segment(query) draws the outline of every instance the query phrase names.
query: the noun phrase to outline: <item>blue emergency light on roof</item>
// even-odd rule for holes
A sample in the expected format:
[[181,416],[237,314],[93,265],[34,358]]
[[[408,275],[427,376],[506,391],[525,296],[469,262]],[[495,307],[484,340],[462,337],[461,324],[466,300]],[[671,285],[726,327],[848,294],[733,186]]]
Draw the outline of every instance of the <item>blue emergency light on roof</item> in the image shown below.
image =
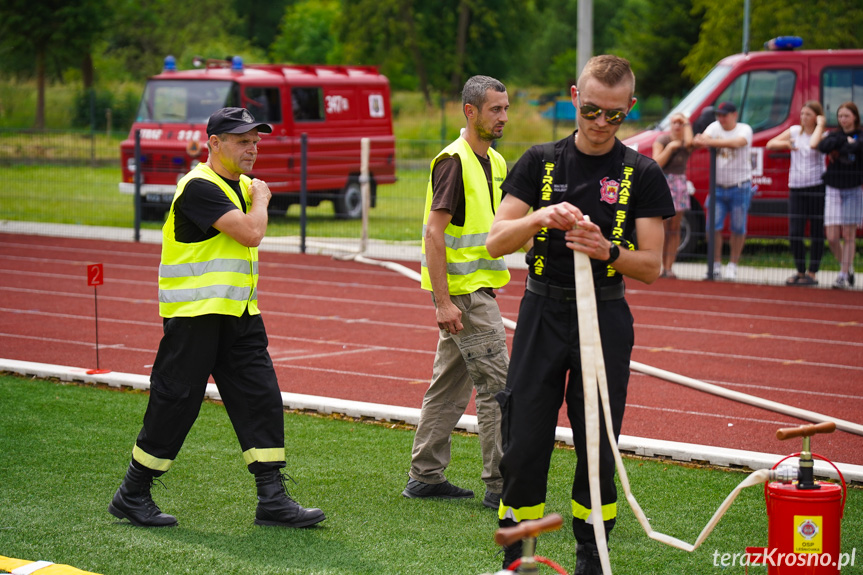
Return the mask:
[[766,50],[792,50],[801,47],[803,43],[802,37],[792,36],[780,36],[766,42],[764,46]]
[[231,71],[243,71],[243,59],[239,56],[234,56],[231,61]]
[[167,55],[164,60],[164,71],[176,71],[176,63],[175,58],[171,55]]

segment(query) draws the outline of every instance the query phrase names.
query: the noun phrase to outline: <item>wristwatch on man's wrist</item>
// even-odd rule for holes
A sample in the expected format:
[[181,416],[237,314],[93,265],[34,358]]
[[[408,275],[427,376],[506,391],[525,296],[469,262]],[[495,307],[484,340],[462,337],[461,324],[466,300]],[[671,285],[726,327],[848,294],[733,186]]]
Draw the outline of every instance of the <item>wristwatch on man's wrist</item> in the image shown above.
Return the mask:
[[609,258],[602,263],[610,264],[617,260],[620,254],[620,249],[618,244],[611,242],[611,245],[609,249]]

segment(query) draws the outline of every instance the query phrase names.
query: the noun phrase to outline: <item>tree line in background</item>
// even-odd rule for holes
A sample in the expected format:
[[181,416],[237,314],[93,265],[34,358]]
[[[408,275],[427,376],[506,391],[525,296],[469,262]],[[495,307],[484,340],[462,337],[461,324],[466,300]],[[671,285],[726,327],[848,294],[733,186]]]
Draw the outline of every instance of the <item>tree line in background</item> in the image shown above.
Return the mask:
[[[419,90],[430,106],[436,94],[456,95],[467,76],[483,73],[520,86],[542,86],[565,91],[575,78],[578,0],[441,0],[200,0],[188,3],[162,0],[5,0],[0,7],[0,78],[34,80],[38,92],[35,128],[44,128],[45,82],[79,83],[83,95],[101,87],[100,97],[111,100],[111,83],[141,80],[160,71],[165,55],[173,54],[181,68],[189,68],[194,57],[223,58],[239,54],[248,62],[272,62],[305,64],[375,64],[389,79],[394,90]],[[594,28],[594,53],[614,53],[630,59],[638,77],[639,97],[659,96],[669,101],[679,98],[722,57],[742,51],[743,0],[593,0]],[[833,0],[827,4],[801,0],[760,0],[751,4],[750,45],[756,51],[770,38],[783,35],[803,36],[805,48],[851,48],[860,46],[859,34],[863,27],[863,4],[858,0]]]

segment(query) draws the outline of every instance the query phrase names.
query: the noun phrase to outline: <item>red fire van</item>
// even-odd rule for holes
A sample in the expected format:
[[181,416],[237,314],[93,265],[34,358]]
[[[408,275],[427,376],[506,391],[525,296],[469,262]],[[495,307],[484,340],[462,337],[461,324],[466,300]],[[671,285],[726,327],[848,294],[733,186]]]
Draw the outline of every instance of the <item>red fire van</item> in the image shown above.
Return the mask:
[[[863,50],[789,50],[773,49],[730,56],[720,61],[670,113],[657,125],[626,139],[624,143],[650,157],[654,140],[664,131],[669,129],[671,115],[678,112],[686,113],[694,127],[703,111],[712,120],[711,110],[722,101],[731,101],[738,107],[739,121],[751,125],[754,133],[752,150],[753,186],[757,188],[751,205],[748,235],[762,237],[787,237],[787,212],[789,152],[765,150],[766,142],[798,122],[800,109],[807,100],[817,100],[822,103],[829,128],[837,128],[836,113],[841,102],[853,101],[863,110]],[[709,185],[709,154],[706,149],[694,150],[689,161],[687,177],[695,187],[692,206],[682,225],[681,253],[694,253],[696,241],[704,238],[705,216],[703,208]],[[796,44],[792,38],[782,38],[769,44],[780,47],[786,39]]]
[[[370,140],[369,166],[373,207],[375,203],[377,185],[395,182],[395,151],[388,79],[371,66],[244,65],[241,59],[210,61],[195,69],[178,71],[173,58],[168,56],[162,72],[148,80],[130,136],[121,144],[122,180],[119,186],[122,193],[134,193],[135,170],[141,170],[142,218],[161,220],[169,207],[179,179],[199,162],[207,160],[206,122],[215,110],[228,106],[246,107],[259,120],[273,125],[273,133],[263,136],[252,175],[266,181],[272,192],[271,209],[283,210],[300,201],[301,171],[301,136],[307,135],[307,163],[306,182],[309,206],[317,206],[323,199],[332,201],[338,218],[356,218],[361,215],[360,170],[362,137]],[[140,129],[141,151],[139,162],[134,158],[135,134]]]

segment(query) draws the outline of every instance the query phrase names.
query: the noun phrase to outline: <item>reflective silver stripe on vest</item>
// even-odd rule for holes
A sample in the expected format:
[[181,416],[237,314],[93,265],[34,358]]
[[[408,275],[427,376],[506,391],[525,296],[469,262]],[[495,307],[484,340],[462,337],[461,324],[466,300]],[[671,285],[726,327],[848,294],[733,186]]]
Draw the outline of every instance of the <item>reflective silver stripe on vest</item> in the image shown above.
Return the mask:
[[[503,259],[493,260],[482,259],[466,262],[447,262],[447,273],[452,276],[463,275],[469,275],[479,270],[492,271],[507,271],[507,267],[506,263]],[[425,253],[421,255],[421,267],[428,267]]]
[[[199,262],[167,265],[169,264],[160,264],[159,276],[165,278],[172,278],[195,277],[204,275],[208,273],[221,272],[228,272],[245,274],[249,274],[249,261],[242,259],[220,259],[222,258],[203,262]],[[258,274],[258,261],[252,262],[252,274]]]
[[[453,236],[445,233],[444,236],[446,248],[454,249],[456,250],[466,248],[481,247],[485,245],[488,234],[487,233],[467,234],[460,237]],[[426,227],[428,226],[423,226],[423,235],[425,235]]]
[[249,301],[251,292],[253,301],[256,297],[256,290],[252,291],[249,286],[243,287],[239,287],[227,285],[216,285],[193,289],[175,289],[171,290],[159,289],[159,302],[167,304],[197,302],[212,299],[227,299],[237,301]]

